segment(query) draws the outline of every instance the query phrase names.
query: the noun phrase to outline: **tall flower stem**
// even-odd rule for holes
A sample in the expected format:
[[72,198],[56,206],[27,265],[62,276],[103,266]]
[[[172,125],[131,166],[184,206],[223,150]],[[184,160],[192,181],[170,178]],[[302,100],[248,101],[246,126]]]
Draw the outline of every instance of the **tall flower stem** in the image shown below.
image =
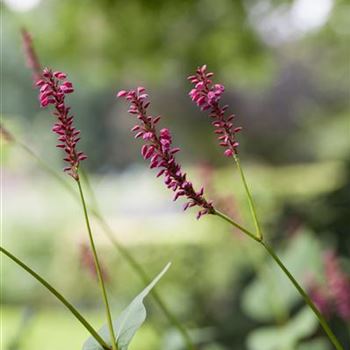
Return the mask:
[[48,282],[18,258],[4,248],[0,246],[0,251],[31,275],[38,281],[54,295],[57,299],[61,301],[78,320],[88,331],[102,347],[103,349],[107,350],[111,349],[109,347],[101,337],[89,323],[71,303],[65,299],[65,297],[59,292]]
[[320,324],[334,346],[336,350],[344,350],[344,349],[329,326],[327,322],[323,316],[319,311],[309,296],[300,285],[296,280],[292,274],[282,262],[275,252],[272,247],[261,238],[256,237],[253,233],[243,227],[232,219],[226,215],[215,209],[215,213],[214,214],[229,223],[233,226],[239,229],[244,233],[256,241],[261,244],[268,253],[274,260],[295,287],[306,303],[311,309],[314,313],[318,319]]
[[261,240],[263,237],[261,229],[257,215],[255,204],[251,193],[248,185],[242,168],[240,162],[239,158],[237,154],[234,154],[233,157],[239,171],[240,176],[244,186],[248,201],[250,210],[253,218],[254,224],[256,229],[256,233],[257,237]]
[[105,305],[107,321],[108,326],[110,335],[110,339],[113,350],[118,350],[118,347],[113,327],[113,325],[107,294],[105,286],[103,279],[102,272],[97,253],[94,241],[90,224],[89,217],[87,212],[87,208],[82,188],[79,178],[76,181],[78,186],[82,204],[87,228],[89,236],[90,243],[94,258],[94,261],[98,278],[102,293],[103,300]]
[[270,245],[265,242],[261,241],[261,243],[269,254],[287,276],[292,283],[298,291],[308,305],[316,315],[322,327],[337,350],[344,350],[342,346],[339,342],[332,330],[330,328],[327,322],[309,296],[299,284],[277,255],[274,251]]
[[[88,174],[84,170],[83,168],[80,168],[79,172],[82,176],[81,177],[85,182],[88,187],[90,195],[94,204],[92,207],[88,205],[88,209],[97,220],[102,229],[103,232],[110,241],[116,250],[118,250],[121,255],[145,284],[147,285],[152,281],[143,267],[133,256],[115,237],[113,230],[107,222],[100,210],[98,206],[95,194],[90,183]],[[62,177],[58,172],[54,170],[44,161],[30,148],[12,135],[13,142],[17,145],[38,163],[42,170],[44,170],[47,174],[51,176],[59,183],[72,195],[74,199],[80,202],[80,199],[76,192]],[[187,346],[187,350],[197,350],[193,343],[187,330],[179,321],[173,313],[171,312],[161,296],[155,289],[152,289],[151,295],[169,321],[178,330]]]

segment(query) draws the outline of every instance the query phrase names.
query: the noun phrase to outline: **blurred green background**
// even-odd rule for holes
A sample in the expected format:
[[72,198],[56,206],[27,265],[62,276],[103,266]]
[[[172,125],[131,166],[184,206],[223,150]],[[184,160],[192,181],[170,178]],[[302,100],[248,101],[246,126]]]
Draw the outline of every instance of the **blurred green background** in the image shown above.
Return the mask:
[[[129,130],[134,121],[126,112],[125,104],[115,100],[117,90],[143,85],[150,91],[152,113],[163,115],[161,126],[169,126],[173,132],[174,143],[182,148],[179,158],[197,185],[205,184],[208,197],[247,226],[253,227],[237,171],[217,146],[208,118],[197,110],[186,95],[191,88],[185,78],[204,62],[226,88],[224,99],[237,116],[236,123],[244,128],[239,138],[241,159],[255,197],[265,234],[278,249],[284,261],[307,289],[313,279],[325,284],[323,256],[329,250],[335,251],[345,275],[349,276],[350,178],[349,39],[350,1],[342,0],[199,0],[139,0],[135,1],[91,0],[2,0],[2,123],[20,140],[33,150],[54,169],[60,172],[62,167],[61,154],[54,146],[57,138],[50,131],[53,118],[40,108],[23,53],[19,28],[25,27],[31,32],[37,52],[43,65],[67,72],[75,87],[75,93],[68,98],[82,134],[80,147],[90,157],[84,162],[103,212],[118,238],[151,275],[156,275],[169,260],[173,265],[157,288],[173,312],[190,331],[202,350],[327,350],[331,348],[324,334],[291,285],[257,246],[214,218],[207,216],[197,222],[193,213],[182,214],[180,203],[171,203],[171,195],[148,169],[139,152],[140,143],[133,140]],[[103,311],[96,282],[82,262],[82,247],[88,242],[81,209],[67,192],[18,146],[2,140],[3,245],[53,282],[98,328],[103,322]],[[80,349],[88,334],[55,299],[33,279],[4,257],[2,263],[2,348],[8,350],[51,349]],[[93,220],[99,250],[108,275],[108,286],[115,315],[145,286],[105,237],[97,223]],[[150,297],[146,300],[149,318],[132,343],[131,350],[180,350],[184,348],[175,330]],[[350,348],[349,321],[332,312],[328,316],[331,326],[346,348]],[[62,173],[62,178],[71,184],[72,180]]]

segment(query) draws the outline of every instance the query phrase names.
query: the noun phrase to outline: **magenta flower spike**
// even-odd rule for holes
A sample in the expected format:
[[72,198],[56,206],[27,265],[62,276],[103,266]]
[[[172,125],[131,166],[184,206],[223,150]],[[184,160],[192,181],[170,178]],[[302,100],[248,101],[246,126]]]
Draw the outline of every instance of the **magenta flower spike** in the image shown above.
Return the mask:
[[196,206],[202,208],[197,215],[197,219],[206,214],[213,214],[215,211],[212,202],[206,200],[204,196],[204,187],[197,191],[195,191],[191,182],[187,180],[187,175],[181,169],[175,158],[175,154],[181,150],[172,146],[172,137],[168,128],[163,128],[158,133],[156,126],[160,120],[160,116],[154,117],[147,114],[147,109],[150,103],[144,87],[138,87],[137,89],[128,91],[122,89],[117,95],[118,98],[125,98],[130,104],[128,112],[136,117],[140,121],[130,130],[136,133],[134,138],[142,138],[144,141],[141,151],[143,158],[149,160],[151,169],[156,168],[159,170],[156,177],[164,176],[165,185],[175,193],[174,198],[174,202],[180,197],[188,198],[183,210]]
[[212,124],[215,128],[215,134],[218,134],[219,145],[225,148],[224,155],[228,157],[232,156],[237,153],[237,149],[239,144],[236,140],[236,134],[243,129],[240,127],[234,127],[232,122],[235,116],[232,114],[226,115],[226,110],[228,109],[228,105],[220,106],[219,102],[225,89],[223,85],[219,84],[214,84],[210,78],[215,74],[206,71],[208,66],[204,65],[196,70],[196,74],[188,77],[189,81],[194,84],[194,88],[189,93],[189,95],[192,99],[202,111],[210,111],[209,115],[213,120]]
[[75,149],[77,144],[80,139],[79,135],[80,131],[75,129],[73,122],[73,117],[70,113],[70,107],[67,106],[64,97],[74,91],[72,83],[66,79],[66,74],[61,72],[53,72],[46,67],[43,71],[41,79],[36,82],[36,86],[40,89],[39,96],[41,107],[46,107],[50,104],[54,106],[54,110],[53,115],[57,118],[57,122],[53,126],[52,131],[59,135],[57,147],[61,148],[65,151],[66,155],[64,159],[69,165],[63,169],[76,180],[79,180],[78,170],[80,161],[84,160],[88,157],[83,152],[79,152]]

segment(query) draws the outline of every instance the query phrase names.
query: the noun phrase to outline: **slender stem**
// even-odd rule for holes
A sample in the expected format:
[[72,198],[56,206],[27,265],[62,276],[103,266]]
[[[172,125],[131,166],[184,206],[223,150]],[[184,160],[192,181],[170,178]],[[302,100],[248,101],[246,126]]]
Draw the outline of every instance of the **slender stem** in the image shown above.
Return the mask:
[[[99,222],[105,233],[112,243],[122,256],[129,264],[139,276],[143,282],[147,285],[151,282],[151,280],[141,264],[138,263],[125,247],[118,242],[115,238],[112,229],[96,209],[92,209],[93,214]],[[169,309],[158,292],[154,288],[151,292],[151,295],[154,299],[160,308],[168,319],[179,332],[182,336],[188,350],[197,350],[191,339],[186,329],[178,320]]]
[[64,304],[79,321],[105,350],[109,350],[110,348],[84,317],[80,313],[71,303],[67,301],[63,295],[59,292],[48,282],[18,258],[16,257],[4,248],[0,246],[0,251],[25,270],[30,274],[45,287],[58,299]]
[[99,283],[101,288],[103,300],[105,305],[107,321],[108,326],[110,335],[111,344],[113,350],[118,350],[118,347],[113,327],[113,324],[109,305],[108,301],[107,294],[103,279],[101,268],[98,257],[93,237],[91,228],[84,196],[79,178],[77,181],[82,204],[87,228],[89,236],[90,243],[94,258],[94,261],[98,277]]
[[344,350],[344,349],[337,339],[335,335],[329,326],[327,322],[323,316],[319,311],[316,306],[308,295],[295,279],[291,273],[282,262],[274,251],[271,246],[269,246],[266,242],[260,241],[261,244],[275,261],[286,275],[298,291],[308,305],[316,315],[322,327],[337,350]]
[[248,230],[244,228],[244,227],[237,223],[229,217],[223,213],[216,209],[214,209],[214,211],[213,215],[215,215],[221,218],[237,228],[250,237],[256,241],[259,242],[261,241],[261,238],[259,238]]
[[[236,153],[233,157],[237,166],[247,197],[251,214],[252,215],[256,231],[256,236],[262,240],[263,237],[261,227],[258,218],[254,201],[244,174],[243,168],[241,167],[240,160],[237,154]],[[269,279],[270,275],[266,273],[261,269],[256,269],[260,273],[265,275],[265,276],[264,280]],[[276,309],[275,303],[273,303],[272,307]],[[273,283],[271,283],[272,287]]]
[[[99,210],[95,196],[89,181],[88,175],[84,171],[83,177],[89,189],[90,195],[93,198],[94,206],[89,208],[90,211],[98,221],[103,230],[104,233],[119,252],[139,276],[145,284],[149,284],[151,281],[143,267],[115,237],[113,231],[104,218]],[[168,308],[159,294],[153,289],[150,293],[160,308],[168,319],[179,332],[187,345],[187,350],[194,350],[196,349],[187,331]],[[24,144],[16,139],[14,139],[15,143],[33,158],[37,161],[41,168],[54,178],[75,198],[73,199],[80,201],[79,197],[70,185],[54,170],[45,162],[32,150]]]
[[247,183],[242,167],[241,167],[239,158],[236,153],[233,157],[238,168],[247,196],[250,209],[253,219],[256,230],[256,234],[260,241],[263,238],[261,229],[257,216],[257,214],[255,206],[254,201]]

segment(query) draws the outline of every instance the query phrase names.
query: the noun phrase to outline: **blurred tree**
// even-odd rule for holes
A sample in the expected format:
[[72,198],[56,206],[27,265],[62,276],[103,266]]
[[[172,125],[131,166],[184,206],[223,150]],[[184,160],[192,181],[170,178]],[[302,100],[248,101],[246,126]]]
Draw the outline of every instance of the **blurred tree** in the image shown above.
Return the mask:
[[208,139],[210,127],[205,119],[197,113],[186,97],[188,86],[185,78],[198,64],[206,63],[227,88],[226,99],[238,116],[237,122],[245,127],[241,137],[243,149],[258,158],[276,163],[316,159],[316,150],[305,146],[309,131],[305,122],[313,115],[315,127],[324,119],[342,114],[349,118],[348,92],[349,88],[348,44],[349,32],[345,15],[350,12],[350,2],[346,0],[322,0],[312,8],[307,0],[239,0],[235,1],[223,0],[136,1],[46,0],[30,11],[21,13],[5,9],[4,27],[7,34],[4,39],[5,56],[4,77],[6,88],[4,92],[4,113],[18,114],[32,120],[37,111],[34,94],[30,92],[29,73],[22,68],[24,60],[21,56],[18,29],[25,24],[33,34],[43,64],[69,71],[78,92],[72,97],[74,110],[79,117],[90,166],[102,170],[109,166],[121,166],[139,158],[135,145],[131,147],[125,131],[129,124],[123,110],[113,110],[115,91],[122,86],[141,84],[151,87],[155,112],[169,115],[169,122],[183,146],[193,149],[192,158],[207,157],[216,162],[218,151]]

